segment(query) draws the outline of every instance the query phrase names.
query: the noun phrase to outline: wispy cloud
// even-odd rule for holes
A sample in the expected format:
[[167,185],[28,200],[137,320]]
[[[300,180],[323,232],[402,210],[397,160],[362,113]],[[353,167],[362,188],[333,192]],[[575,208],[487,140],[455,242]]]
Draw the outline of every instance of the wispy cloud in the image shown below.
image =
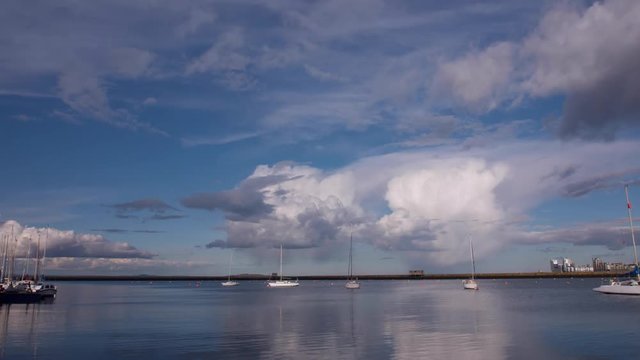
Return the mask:
[[182,145],[189,147],[205,145],[223,145],[242,141],[259,137],[264,133],[257,131],[255,132],[250,132],[227,135],[228,136],[200,137],[202,136],[194,137],[185,137],[181,138]]
[[179,219],[184,217],[184,215],[177,213],[179,210],[161,200],[153,198],[145,198],[127,202],[108,205],[104,205],[116,210],[115,217],[123,219],[139,219],[143,221],[150,220],[166,220]]

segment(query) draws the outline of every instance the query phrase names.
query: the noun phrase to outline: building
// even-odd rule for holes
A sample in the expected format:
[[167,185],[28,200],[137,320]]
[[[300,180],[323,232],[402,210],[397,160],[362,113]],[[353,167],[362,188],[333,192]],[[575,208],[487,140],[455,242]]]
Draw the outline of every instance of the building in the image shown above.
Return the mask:
[[575,267],[575,272],[593,272],[594,270],[595,269],[591,266],[593,265],[579,265]]
[[599,258],[596,257],[592,259],[592,261],[593,271],[600,272],[608,271],[607,270],[607,264]]
[[424,276],[424,270],[410,270],[409,273],[410,276],[420,277]]
[[568,258],[561,257],[553,259],[550,260],[550,264],[551,272],[557,273],[564,272],[574,272],[576,269],[573,260],[572,260]]
[[630,271],[633,269],[633,265],[629,265],[622,263],[610,263],[612,264],[608,264],[609,268],[608,270],[614,272],[625,272]]

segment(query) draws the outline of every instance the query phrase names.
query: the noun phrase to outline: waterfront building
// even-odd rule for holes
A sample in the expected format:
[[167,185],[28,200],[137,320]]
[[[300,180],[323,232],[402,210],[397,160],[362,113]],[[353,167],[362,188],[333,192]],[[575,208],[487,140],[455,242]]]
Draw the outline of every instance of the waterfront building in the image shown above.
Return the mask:
[[622,263],[612,263],[607,265],[609,265],[609,271],[616,272],[625,272],[630,271],[633,269],[634,265],[629,265]]
[[559,258],[555,258],[550,260],[550,266],[551,272],[557,273],[566,272],[574,272],[575,270],[575,266],[574,261],[568,258],[560,257]]
[[575,267],[575,272],[593,272],[594,270],[593,266],[591,265],[579,265]]
[[597,257],[596,257],[592,259],[592,261],[593,271],[600,272],[607,271],[607,264],[599,258]]

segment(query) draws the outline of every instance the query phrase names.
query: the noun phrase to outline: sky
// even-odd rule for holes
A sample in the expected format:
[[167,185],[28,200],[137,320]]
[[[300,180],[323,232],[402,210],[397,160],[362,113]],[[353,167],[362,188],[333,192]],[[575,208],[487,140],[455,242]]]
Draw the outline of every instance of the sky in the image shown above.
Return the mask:
[[596,256],[608,262],[632,262],[633,256],[624,187],[628,183],[631,202],[640,204],[640,21],[640,2],[634,0],[580,1],[250,1],[5,1],[0,20],[0,230],[16,242],[18,256],[34,255],[38,238],[47,244],[47,272],[62,274],[142,274],[225,275],[233,253],[232,273],[277,273],[280,244],[284,246],[284,275],[345,274],[351,236],[354,242],[354,273],[399,274],[418,268],[428,273],[469,272],[470,266],[469,242],[473,242],[478,272],[548,271],[550,258],[564,256],[586,265]]

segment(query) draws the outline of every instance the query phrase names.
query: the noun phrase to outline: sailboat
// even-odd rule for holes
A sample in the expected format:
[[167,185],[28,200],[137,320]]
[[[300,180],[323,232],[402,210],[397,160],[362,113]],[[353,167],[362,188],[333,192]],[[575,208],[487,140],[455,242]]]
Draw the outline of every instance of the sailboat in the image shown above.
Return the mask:
[[470,252],[471,256],[472,268],[471,279],[467,279],[463,281],[463,286],[465,290],[479,290],[478,284],[475,280],[475,263],[473,247],[471,238],[469,238]]
[[228,277],[227,281],[221,283],[222,286],[227,287],[235,286],[239,285],[239,283],[234,281],[231,281],[231,271],[233,255],[233,251],[232,253],[231,251],[229,263],[229,268]]
[[600,286],[593,289],[594,291],[607,294],[632,295],[640,295],[640,276],[638,264],[638,260],[636,247],[632,217],[632,208],[628,193],[628,185],[625,185],[625,193],[627,204],[628,215],[632,241],[634,252],[635,269],[630,274],[630,278],[623,280],[611,280],[609,284]]
[[280,250],[280,280],[270,281],[267,284],[268,287],[275,288],[281,288],[296,287],[300,284],[296,281],[284,280],[283,275],[282,267],[283,259],[283,248],[281,243]]
[[360,285],[357,280],[353,278],[353,244],[352,235],[351,233],[350,240],[349,262],[348,269],[349,274],[348,276],[348,280],[345,286],[348,289],[359,289]]

